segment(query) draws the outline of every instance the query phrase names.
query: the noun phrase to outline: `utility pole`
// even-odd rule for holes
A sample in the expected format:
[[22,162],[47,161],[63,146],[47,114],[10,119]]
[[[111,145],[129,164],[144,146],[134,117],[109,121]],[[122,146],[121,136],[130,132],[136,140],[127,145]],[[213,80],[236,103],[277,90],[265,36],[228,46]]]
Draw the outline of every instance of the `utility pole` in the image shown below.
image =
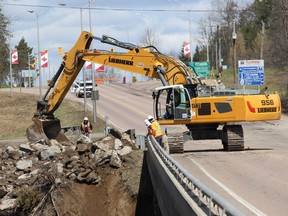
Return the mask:
[[220,32],[220,28],[218,24],[217,28],[218,28],[217,32],[218,30],[218,74],[221,79],[222,75],[222,65],[221,61],[222,63],[221,48],[221,43]]
[[234,80],[235,90],[237,86],[237,67],[236,52],[236,42],[237,36],[235,28],[235,20],[234,18],[233,25],[233,31],[232,35],[233,43],[233,66],[234,76]]
[[263,20],[261,20],[262,25],[261,40],[261,44],[260,55],[260,59],[263,59],[263,55],[264,45],[264,35],[265,31],[264,33],[265,29],[265,24]]
[[219,28],[217,24],[216,36],[215,51],[215,68],[218,73],[218,39],[219,35],[218,28]]

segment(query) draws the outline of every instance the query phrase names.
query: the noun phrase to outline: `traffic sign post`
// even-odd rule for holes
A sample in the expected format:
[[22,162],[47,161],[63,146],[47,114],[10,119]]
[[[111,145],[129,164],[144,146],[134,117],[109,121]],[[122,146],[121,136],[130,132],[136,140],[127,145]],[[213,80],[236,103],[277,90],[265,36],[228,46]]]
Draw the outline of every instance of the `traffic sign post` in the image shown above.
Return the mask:
[[239,85],[246,86],[250,85],[255,86],[264,85],[264,60],[239,60],[238,63],[238,75]]
[[189,65],[193,67],[194,67],[195,70],[199,77],[209,77],[210,75],[210,63],[208,62],[190,62]]

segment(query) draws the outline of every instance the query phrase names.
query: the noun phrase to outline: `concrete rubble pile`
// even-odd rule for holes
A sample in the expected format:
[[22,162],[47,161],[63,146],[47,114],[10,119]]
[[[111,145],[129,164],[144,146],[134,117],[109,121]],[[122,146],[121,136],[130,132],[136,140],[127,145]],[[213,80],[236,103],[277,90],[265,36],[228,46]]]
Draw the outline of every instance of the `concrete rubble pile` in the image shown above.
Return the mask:
[[15,207],[17,198],[16,192],[24,188],[32,187],[38,184],[45,179],[49,180],[52,185],[59,185],[65,183],[68,179],[79,183],[92,184],[97,184],[101,183],[101,176],[98,171],[97,167],[109,166],[113,168],[120,168],[122,163],[122,156],[130,154],[133,150],[138,149],[135,140],[131,140],[128,132],[122,133],[116,130],[112,129],[109,135],[93,143],[89,138],[83,136],[76,143],[70,142],[62,142],[60,143],[55,140],[50,140],[48,144],[41,140],[36,143],[32,143],[20,144],[17,148],[10,146],[4,148],[0,148],[0,155],[1,159],[0,166],[0,213],[7,212]]

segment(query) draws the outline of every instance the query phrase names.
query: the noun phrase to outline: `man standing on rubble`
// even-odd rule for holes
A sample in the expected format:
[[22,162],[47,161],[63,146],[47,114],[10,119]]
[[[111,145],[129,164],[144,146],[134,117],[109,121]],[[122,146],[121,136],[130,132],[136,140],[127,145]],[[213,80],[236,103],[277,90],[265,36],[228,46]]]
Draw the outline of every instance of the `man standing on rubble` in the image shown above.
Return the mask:
[[84,119],[81,125],[81,131],[83,135],[89,137],[87,138],[91,139],[92,128],[93,128],[92,124],[89,122],[88,117],[84,117]]

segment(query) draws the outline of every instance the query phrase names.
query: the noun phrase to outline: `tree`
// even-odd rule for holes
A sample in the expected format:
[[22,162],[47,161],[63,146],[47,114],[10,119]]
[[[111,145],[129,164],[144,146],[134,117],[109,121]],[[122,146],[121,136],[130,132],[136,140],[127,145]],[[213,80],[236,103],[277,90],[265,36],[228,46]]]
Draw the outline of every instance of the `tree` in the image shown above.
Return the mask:
[[273,1],[273,6],[269,9],[272,11],[271,18],[271,23],[269,26],[268,36],[269,38],[269,52],[270,56],[269,57],[274,65],[282,67],[288,65],[288,60],[287,62],[288,56],[288,0],[277,0]]
[[193,56],[193,61],[198,62],[202,61],[201,60],[201,54],[199,48],[199,46],[197,45],[195,50],[195,54]]
[[8,41],[11,36],[11,34],[8,29],[9,23],[10,25],[10,21],[7,17],[6,18],[2,12],[2,8],[0,6],[0,83],[3,83],[7,76],[9,72],[9,57],[10,53],[9,49],[9,45]]
[[30,69],[31,63],[35,62],[34,61],[34,57],[32,56],[32,52],[33,48],[28,47],[27,43],[23,37],[19,42],[18,45],[15,46],[15,50],[16,48],[18,52],[18,64],[13,66],[13,69],[15,81],[16,81],[21,84],[21,80],[20,82],[21,76],[18,75],[20,74],[22,70],[26,70]]
[[221,0],[219,6],[219,17],[221,21],[220,23],[220,27],[218,36],[220,37],[220,42],[219,47],[221,44],[221,58],[227,62],[229,61],[228,56],[229,58],[229,54],[230,48],[231,48],[233,43],[232,42],[233,22],[238,20],[238,5],[236,1],[232,0]]
[[180,61],[181,61],[188,66],[191,59],[190,56],[184,56],[184,42],[181,49],[181,51],[178,57]]
[[258,35],[261,30],[261,26],[257,21],[257,17],[255,14],[254,6],[253,5],[249,5],[247,8],[247,10],[243,10],[240,14],[239,26],[240,30],[239,32],[241,32],[244,40],[245,42],[245,48],[248,49],[254,50],[257,46],[256,41],[255,41]]
[[140,44],[145,47],[149,47],[152,46],[157,48],[158,46],[159,48],[159,37],[157,33],[151,28],[150,27],[146,27],[140,38]]

